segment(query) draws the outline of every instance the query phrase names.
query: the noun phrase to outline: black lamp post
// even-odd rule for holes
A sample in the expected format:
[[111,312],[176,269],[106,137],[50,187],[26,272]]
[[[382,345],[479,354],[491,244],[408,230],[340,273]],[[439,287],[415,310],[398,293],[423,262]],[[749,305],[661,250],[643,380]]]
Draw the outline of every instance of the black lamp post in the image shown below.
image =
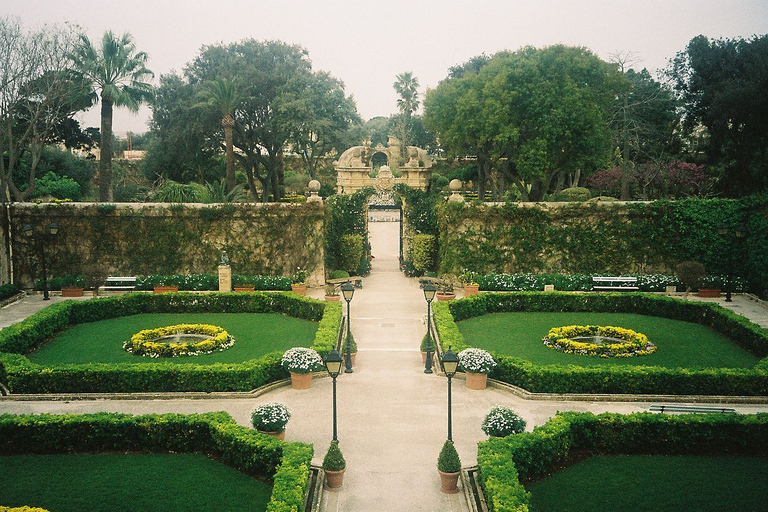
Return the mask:
[[[41,257],[42,274],[43,284],[43,300],[50,300],[47,279],[47,273],[45,247],[45,241],[56,238],[59,228],[56,223],[50,223],[48,227],[48,231],[39,236],[35,236],[38,244]],[[34,232],[32,226],[28,224],[23,226],[22,231],[26,237],[32,239]]]
[[424,288],[424,296],[428,304],[427,327],[426,354],[425,368],[424,373],[431,374],[432,373],[432,355],[431,328],[431,303],[434,299],[437,290],[436,286],[431,283],[427,283]]
[[447,351],[445,351],[441,360],[443,369],[448,379],[448,440],[452,442],[452,403],[451,388],[452,378],[455,374],[457,370],[459,362],[458,355],[449,348]]
[[336,380],[341,371],[343,361],[341,356],[336,350],[332,350],[326,357],[324,363],[327,370],[333,381],[333,441],[338,441],[337,436],[337,419]]
[[349,282],[347,282],[340,286],[343,297],[347,304],[347,325],[346,348],[345,369],[345,373],[353,373],[351,358],[351,341],[350,318],[350,303],[353,297],[355,289],[353,285]]
[[726,302],[732,302],[732,287],[734,259],[733,256],[735,241],[744,238],[745,234],[745,229],[741,226],[732,229],[734,237],[731,237],[731,228],[727,225],[720,225],[718,228],[718,233],[727,240],[728,245],[729,261],[726,288]]

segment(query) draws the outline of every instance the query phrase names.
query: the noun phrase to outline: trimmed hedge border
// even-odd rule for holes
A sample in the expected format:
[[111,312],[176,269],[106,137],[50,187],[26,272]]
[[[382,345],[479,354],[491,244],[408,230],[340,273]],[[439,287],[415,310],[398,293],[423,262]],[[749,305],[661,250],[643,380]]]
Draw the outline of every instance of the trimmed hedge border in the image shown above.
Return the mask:
[[126,414],[103,413],[82,415],[0,415],[0,455],[22,454],[85,453],[101,452],[200,453],[215,457],[245,473],[272,479],[274,488],[266,511],[275,512],[303,510],[304,495],[309,475],[313,449],[312,445],[302,443],[281,441],[276,438],[239,425],[225,412],[189,415],[173,414],[134,416]]
[[14,394],[59,393],[157,392],[189,391],[200,392],[248,391],[288,377],[288,373],[280,365],[281,352],[269,353],[260,358],[239,363],[189,364],[180,365],[166,362],[69,364],[45,366],[33,364],[24,355],[71,325],[143,313],[193,313],[216,312],[279,313],[320,323],[312,347],[323,355],[331,350],[338,332],[341,307],[339,303],[323,302],[289,293],[273,293],[255,292],[246,294],[228,293],[197,294],[191,293],[163,294],[134,294],[83,301],[66,301],[55,304],[0,332],[0,382]]
[[534,428],[533,432],[482,441],[478,446],[478,464],[480,480],[490,510],[494,512],[528,512],[530,496],[520,481],[542,477],[567,464],[572,449],[591,454],[626,455],[634,454],[663,455],[693,454],[698,455],[731,455],[768,456],[768,414],[745,415],[725,414],[687,415],[667,415],[652,413],[641,413],[626,415],[610,413],[600,414],[568,412],[559,414],[544,425]]
[[539,393],[637,394],[768,396],[768,332],[750,321],[715,304],[686,301],[668,297],[642,293],[623,294],[615,293],[510,292],[506,293],[485,293],[455,301],[433,304],[434,317],[441,344],[457,351],[469,347],[455,322],[488,313],[522,311],[586,312],[592,311],[634,313],[699,323],[710,327],[741,344],[744,348],[764,359],[751,369],[734,369],[730,368],[695,370],[683,368],[672,369],[652,366],[583,367],[574,365],[538,365],[522,359],[494,353],[498,366],[489,374],[491,378]]

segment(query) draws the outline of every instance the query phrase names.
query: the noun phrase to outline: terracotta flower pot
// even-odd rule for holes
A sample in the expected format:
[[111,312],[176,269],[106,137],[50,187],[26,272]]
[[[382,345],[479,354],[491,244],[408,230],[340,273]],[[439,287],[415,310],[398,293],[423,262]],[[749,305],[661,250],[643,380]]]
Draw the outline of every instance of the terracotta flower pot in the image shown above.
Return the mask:
[[487,385],[487,374],[481,373],[465,372],[465,378],[466,376],[465,384],[468,389],[479,390],[485,389]]
[[308,389],[311,387],[312,379],[312,373],[298,373],[290,372],[292,388],[295,389]]
[[449,301],[455,299],[456,295],[452,292],[438,292],[436,295],[438,301]]
[[329,302],[339,302],[340,300],[340,296],[338,295],[325,295],[325,300]]
[[291,284],[292,292],[293,292],[299,295],[306,295],[307,291],[307,287],[306,284]]
[[61,294],[62,297],[82,297],[84,292],[84,288],[72,287],[62,287]]
[[283,430],[279,432],[275,432],[258,430],[258,432],[275,437],[281,440],[285,440],[285,438],[286,432],[284,428]]
[[174,292],[172,293],[178,292],[178,287],[176,286],[154,286],[154,293],[169,293]]
[[699,289],[698,292],[698,297],[716,298],[721,296],[721,290],[719,289]]
[[446,473],[439,470],[438,471],[441,481],[441,492],[445,494],[457,494],[459,490],[457,485],[460,474],[460,472],[450,473]]
[[464,286],[464,295],[467,296],[477,295],[479,291],[479,284],[469,284]]
[[331,490],[337,490],[342,486],[345,469],[343,469],[338,471],[324,470],[326,487]]

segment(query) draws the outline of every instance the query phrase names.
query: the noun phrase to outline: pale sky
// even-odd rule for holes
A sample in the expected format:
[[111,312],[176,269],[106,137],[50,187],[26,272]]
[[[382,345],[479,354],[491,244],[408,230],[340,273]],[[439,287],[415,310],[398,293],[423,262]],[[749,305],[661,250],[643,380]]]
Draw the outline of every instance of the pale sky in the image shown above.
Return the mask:
[[[503,49],[516,50],[525,45],[540,47],[559,43],[587,47],[606,61],[618,52],[632,52],[639,61],[635,68],[661,69],[699,33],[712,38],[748,37],[768,33],[768,1],[764,0],[425,0],[318,0],[310,1],[288,0],[153,0],[102,1],[66,0],[0,0],[0,16],[17,16],[27,28],[48,23],[72,22],[82,27],[92,40],[99,40],[105,30],[132,34],[138,49],[149,53],[148,67],[158,77],[173,70],[179,71],[198,54],[202,45],[253,38],[259,40],[280,40],[307,48],[314,69],[327,71],[344,82],[347,94],[352,94],[363,119],[395,113],[397,96],[392,86],[398,73],[409,70],[420,80],[420,95],[446,77],[449,68],[482,53],[490,55]],[[151,112],[145,107],[137,114],[116,108],[113,127],[116,134],[123,135],[125,131],[145,132]],[[85,126],[99,126],[98,106],[79,118]]]

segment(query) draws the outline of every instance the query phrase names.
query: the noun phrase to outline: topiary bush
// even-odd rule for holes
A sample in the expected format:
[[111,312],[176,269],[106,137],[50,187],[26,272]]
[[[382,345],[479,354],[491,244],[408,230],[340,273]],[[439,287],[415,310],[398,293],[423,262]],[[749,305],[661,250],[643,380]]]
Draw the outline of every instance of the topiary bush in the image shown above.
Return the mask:
[[428,234],[418,234],[414,236],[411,249],[412,253],[412,262],[415,269],[422,272],[434,269],[434,260],[436,252],[436,236]]
[[452,441],[446,440],[440,452],[437,463],[438,470],[447,473],[455,473],[461,471],[461,462],[457,451]]
[[701,263],[696,261],[684,261],[676,266],[675,271],[678,278],[686,288],[686,291],[689,292],[693,289],[701,287],[703,278],[706,274],[705,266]]
[[329,448],[324,457],[322,465],[323,469],[329,471],[340,471],[346,469],[346,462],[340,449],[338,440],[333,440],[330,444]]
[[591,196],[589,189],[582,187],[570,187],[572,188],[567,188],[555,194],[552,199],[554,201],[578,201],[580,202],[589,200]]
[[341,237],[340,241],[339,256],[339,268],[351,274],[356,274],[361,260],[363,256],[363,244],[364,240],[361,234],[349,234]]

